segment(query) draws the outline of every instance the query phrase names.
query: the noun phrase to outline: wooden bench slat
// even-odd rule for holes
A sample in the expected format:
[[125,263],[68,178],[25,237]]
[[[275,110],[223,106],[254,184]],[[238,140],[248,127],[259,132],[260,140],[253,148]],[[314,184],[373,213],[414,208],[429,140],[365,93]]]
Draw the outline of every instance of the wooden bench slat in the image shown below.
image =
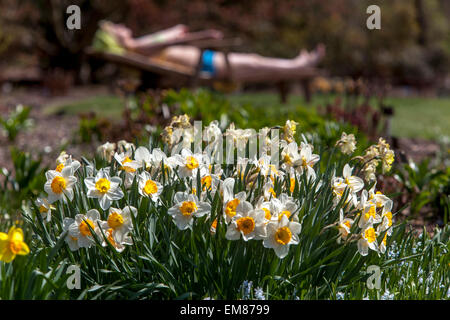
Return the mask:
[[102,52],[95,50],[91,48],[87,48],[86,53],[91,56],[111,62],[128,66],[155,73],[169,75],[174,75],[174,74],[187,77],[194,77],[194,71],[190,68],[172,63],[160,60],[129,52],[123,55],[115,54],[106,52]]

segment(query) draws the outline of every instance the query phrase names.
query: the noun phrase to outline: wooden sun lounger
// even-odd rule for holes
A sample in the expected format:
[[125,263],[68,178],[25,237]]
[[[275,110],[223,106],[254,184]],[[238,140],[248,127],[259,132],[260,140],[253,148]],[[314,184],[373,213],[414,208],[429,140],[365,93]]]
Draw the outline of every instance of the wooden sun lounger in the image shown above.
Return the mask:
[[[227,77],[224,79],[218,79],[201,72],[202,61],[200,53],[200,58],[196,68],[190,68],[182,65],[159,59],[131,52],[128,52],[122,55],[96,50],[90,46],[85,51],[89,58],[112,63],[141,71],[142,77],[142,86],[147,87],[151,87],[158,86],[158,80],[164,77],[170,77],[178,87],[185,86],[210,85],[215,81],[221,81],[227,83],[233,83],[233,73],[228,58],[228,53],[231,48],[241,45],[240,39],[225,39],[223,40],[202,40],[189,42],[189,44],[198,47],[202,52],[207,49],[224,52],[225,57],[228,68]],[[278,88],[282,103],[286,102],[289,91],[289,84],[295,81],[299,81],[303,88],[306,100],[309,101],[311,97],[310,86],[310,81],[320,73],[317,69],[310,69],[300,74],[293,74],[287,77],[278,77],[275,75],[269,79],[252,74],[240,78],[238,82],[249,83],[274,83]]]

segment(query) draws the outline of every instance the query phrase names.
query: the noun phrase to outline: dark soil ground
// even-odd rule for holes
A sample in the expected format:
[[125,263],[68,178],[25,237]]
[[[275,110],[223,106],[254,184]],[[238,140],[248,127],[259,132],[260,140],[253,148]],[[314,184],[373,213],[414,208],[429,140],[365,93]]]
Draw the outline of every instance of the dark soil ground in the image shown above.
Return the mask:
[[45,114],[43,111],[45,107],[54,104],[60,104],[95,95],[105,93],[105,87],[84,87],[71,90],[65,96],[50,96],[38,89],[16,90],[9,94],[2,94],[0,97],[0,114],[4,115],[14,109],[17,104],[22,104],[31,107],[30,118],[33,119],[33,127],[19,133],[16,139],[13,143],[9,142],[5,136],[0,135],[0,167],[5,167],[11,170],[11,161],[9,157],[9,147],[14,146],[22,150],[29,151],[31,154],[42,155],[43,164],[52,167],[63,146],[65,151],[76,157],[88,154],[96,150],[94,145],[74,143],[79,123],[79,117],[71,115]]

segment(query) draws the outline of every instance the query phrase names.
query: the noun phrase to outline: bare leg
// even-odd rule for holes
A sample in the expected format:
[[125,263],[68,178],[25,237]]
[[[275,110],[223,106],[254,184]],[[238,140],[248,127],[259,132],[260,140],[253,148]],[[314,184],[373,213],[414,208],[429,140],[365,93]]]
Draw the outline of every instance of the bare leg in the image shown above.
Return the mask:
[[[265,57],[256,54],[236,53],[230,53],[229,57],[233,78],[238,81],[241,80],[263,78],[275,79],[306,72],[316,66],[325,55],[325,46],[319,45],[316,49],[310,52],[303,50],[298,56],[293,59],[284,59]],[[164,52],[167,60],[193,68],[197,66],[199,60],[200,50],[192,46],[173,46],[165,49]],[[216,52],[213,59],[214,66],[216,69],[216,76],[224,79],[227,75],[227,68],[225,58],[223,52]]]
[[[303,50],[298,56],[293,59],[284,59],[265,57],[255,54],[232,53],[228,54],[234,80],[240,80],[266,78],[271,78],[275,80],[278,78],[284,78],[287,76],[296,75],[310,71],[322,60],[325,54],[325,46],[319,45],[316,49],[310,52]],[[216,54],[214,62],[217,70],[217,77],[226,77],[227,71],[224,55],[220,53]]]

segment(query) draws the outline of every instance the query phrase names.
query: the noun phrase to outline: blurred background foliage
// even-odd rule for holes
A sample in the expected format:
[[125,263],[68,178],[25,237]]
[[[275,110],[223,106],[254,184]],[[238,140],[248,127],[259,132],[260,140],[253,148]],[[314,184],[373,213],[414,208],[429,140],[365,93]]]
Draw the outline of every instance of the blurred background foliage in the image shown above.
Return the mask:
[[[117,1],[95,0],[0,0],[0,55],[3,64],[20,63],[30,64],[38,63],[48,69],[59,68],[73,72],[79,80],[84,59],[83,49],[91,43],[99,20],[106,19],[126,24],[138,36],[149,33],[181,23],[188,25],[193,30],[216,28],[222,30],[226,36],[239,37],[243,39],[242,51],[259,53],[263,55],[290,58],[298,54],[301,48],[311,49],[322,41],[328,47],[324,66],[331,74],[340,76],[365,77],[393,83],[413,85],[421,87],[440,84],[449,69],[450,45],[449,23],[450,11],[450,2],[446,0],[414,0],[382,1],[378,0],[280,1],[271,0],[261,1],[192,0],[163,1],[159,0],[131,0]],[[65,11],[70,4],[79,4],[82,13],[81,30],[70,31],[66,29],[65,19],[69,16]],[[365,27],[367,16],[366,9],[371,3],[381,7],[381,30],[369,30]],[[25,52],[39,53],[30,57]]]

